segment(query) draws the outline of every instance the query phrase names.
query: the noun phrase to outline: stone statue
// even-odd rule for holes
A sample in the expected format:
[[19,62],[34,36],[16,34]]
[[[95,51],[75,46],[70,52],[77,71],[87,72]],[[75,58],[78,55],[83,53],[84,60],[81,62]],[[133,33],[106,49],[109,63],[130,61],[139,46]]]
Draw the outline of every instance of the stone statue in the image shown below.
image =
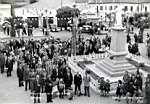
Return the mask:
[[122,27],[122,12],[123,12],[121,7],[118,7],[116,10],[116,24],[114,25],[121,25]]

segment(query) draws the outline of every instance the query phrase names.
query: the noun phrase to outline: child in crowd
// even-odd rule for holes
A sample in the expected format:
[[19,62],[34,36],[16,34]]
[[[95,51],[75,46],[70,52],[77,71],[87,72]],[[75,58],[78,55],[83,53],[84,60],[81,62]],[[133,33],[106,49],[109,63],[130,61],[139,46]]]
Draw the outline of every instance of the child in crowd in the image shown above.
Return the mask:
[[118,85],[116,91],[116,96],[119,98],[117,99],[116,100],[120,101],[120,99],[123,93],[123,84],[121,80],[118,80]]
[[59,93],[59,97],[62,98],[64,97],[64,91],[65,85],[63,80],[62,77],[59,81],[58,86]]
[[110,88],[110,82],[108,78],[105,83],[105,89],[104,87],[105,92],[105,96],[109,96]]

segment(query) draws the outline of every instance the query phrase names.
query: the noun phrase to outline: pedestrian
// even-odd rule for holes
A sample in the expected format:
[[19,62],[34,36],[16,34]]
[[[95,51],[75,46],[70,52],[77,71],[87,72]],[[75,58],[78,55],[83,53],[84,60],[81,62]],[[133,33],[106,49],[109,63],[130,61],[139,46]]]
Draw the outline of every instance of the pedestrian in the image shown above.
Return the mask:
[[89,74],[90,74],[90,71],[88,69],[85,73],[85,76],[83,77],[84,87],[84,96],[86,96],[90,97],[90,86],[91,78]]
[[36,78],[34,82],[34,103],[40,103],[40,77],[37,73]]
[[34,88],[34,83],[36,76],[36,71],[35,73],[34,69],[30,69],[29,76],[30,84],[31,96],[33,96]]
[[47,97],[47,103],[52,102],[53,102],[52,99],[52,92],[53,84],[51,78],[51,76],[49,75],[46,80],[45,82],[46,82],[45,90]]
[[118,85],[116,91],[116,96],[119,98],[117,99],[116,100],[120,101],[120,99],[123,93],[123,84],[121,80],[118,80]]
[[63,79],[61,78],[58,83],[58,88],[59,94],[59,98],[63,98],[64,97],[64,93],[65,85]]
[[23,72],[22,65],[20,63],[19,66],[17,68],[17,74],[19,85],[19,87],[24,86],[23,83]]
[[67,93],[67,89],[68,91],[69,87],[70,89],[72,84],[73,78],[71,71],[71,68],[70,70],[68,66],[65,68],[67,68],[67,72],[68,73],[64,74],[64,78],[65,88],[65,93]]
[[27,89],[29,88],[30,90],[30,81],[29,76],[30,78],[29,73],[30,69],[29,71],[29,65],[25,64],[24,64],[23,69],[24,69],[24,73],[23,77],[24,75],[25,87],[25,91],[29,90]]
[[80,75],[78,71],[74,76],[74,80],[75,90],[75,96],[78,90],[78,94],[80,97],[81,93],[81,89],[82,79],[81,73]]
[[43,94],[45,91],[45,86],[46,76],[47,74],[45,69],[43,67],[42,70],[40,72],[41,85],[41,90]]
[[3,52],[0,52],[0,65],[1,73],[3,74],[4,73],[5,63],[5,57]]
[[105,92],[105,96],[108,96],[110,91],[110,82],[108,78],[105,83],[105,87],[104,88]]
[[9,55],[6,63],[7,71],[7,77],[10,77],[11,75],[11,73],[13,69],[13,63],[14,63],[10,56]]

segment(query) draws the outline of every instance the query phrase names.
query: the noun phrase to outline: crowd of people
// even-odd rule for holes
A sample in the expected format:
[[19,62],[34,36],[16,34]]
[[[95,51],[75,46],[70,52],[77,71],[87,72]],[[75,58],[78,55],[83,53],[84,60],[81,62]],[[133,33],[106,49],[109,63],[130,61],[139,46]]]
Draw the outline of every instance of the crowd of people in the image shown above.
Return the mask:
[[134,35],[134,42],[131,42],[131,37],[128,33],[127,37],[128,49],[129,53],[133,54],[134,55],[140,55],[138,43],[138,37],[136,33]]
[[[62,100],[62,98],[67,95],[70,100],[73,99],[73,94],[80,96],[84,94],[86,96],[90,97],[90,81],[91,83],[90,71],[86,71],[84,76],[82,76],[79,72],[75,73],[73,73],[71,69],[67,64],[67,57],[71,56],[71,40],[63,41],[59,39],[54,39],[53,37],[49,37],[51,38],[35,40],[33,39],[26,40],[22,39],[18,40],[12,40],[6,43],[4,47],[1,51],[0,56],[1,64],[0,62],[1,73],[5,73],[5,66],[7,69],[7,77],[10,77],[13,70],[13,66],[16,61],[17,63],[17,70],[18,84],[19,88],[24,86],[25,91],[26,91],[30,90],[31,94],[34,98],[34,103],[41,103],[40,99],[41,93],[46,93],[47,97],[46,101],[49,102],[53,102],[52,100],[55,94],[54,89],[58,89],[59,96]],[[130,75],[127,71],[123,77],[123,80],[118,80],[118,85],[116,89],[116,96],[120,97],[123,96],[128,96],[132,97],[137,96],[137,97],[142,96],[143,84],[143,78],[141,73],[137,70],[138,71],[134,74]],[[76,42],[77,46],[77,55],[86,55],[94,53],[100,53],[100,50],[104,44],[104,47],[110,47],[111,37],[107,35],[106,36],[103,40],[101,40],[97,37],[93,36],[89,39],[85,39],[81,36],[79,35]],[[99,81],[99,88],[101,92],[102,96],[108,96],[110,91],[110,82],[107,78],[106,82],[102,76]],[[81,91],[81,85],[84,84],[84,92]],[[129,52],[131,52],[130,49]],[[138,52],[138,50],[135,51]],[[117,100],[120,101],[120,99]],[[132,48],[133,50],[133,45]],[[137,53],[132,53],[135,54]],[[73,87],[74,84],[74,89]]]
[[[41,93],[46,93],[47,97],[47,102],[52,102],[52,100],[53,96],[54,98],[55,92],[58,92],[60,98],[64,98],[65,94],[66,95],[68,96],[70,100],[73,99],[73,95],[83,95],[90,97],[90,83],[91,79],[89,75],[89,71],[85,71],[85,76],[81,76],[80,72],[74,73],[73,74],[71,69],[67,64],[67,56],[69,56],[68,51],[69,50],[67,50],[65,54],[65,49],[70,49],[69,48],[69,42],[57,40],[52,37],[48,39],[32,40],[34,39],[28,40],[22,40],[24,39],[10,41],[6,43],[3,49],[1,49],[0,59],[2,63],[0,64],[1,68],[1,73],[3,74],[6,70],[7,72],[7,77],[11,77],[11,73],[13,70],[14,63],[17,63],[17,69],[18,85],[19,87],[23,87],[24,85],[25,91],[31,90],[31,94],[34,98],[34,103],[40,103],[40,99]],[[84,84],[84,92],[81,92],[81,85]],[[74,94],[73,91],[73,83],[75,87],[74,90],[75,88]],[[53,91],[56,90],[57,88],[57,91]]]
[[136,102],[135,104],[140,104],[137,102],[141,102],[142,98],[141,100],[140,97],[143,97],[144,93],[143,92],[143,81],[144,83],[143,78],[144,78],[143,75],[139,70],[138,68],[136,72],[137,73],[132,73],[130,74],[127,70],[125,73],[123,77],[123,80],[118,80],[118,85],[116,91],[116,96],[119,97],[119,99],[116,100],[120,101],[120,98],[121,96],[132,97],[139,97],[139,99],[133,99],[135,100],[131,99],[125,99],[127,100],[127,104],[131,104],[129,103],[133,102],[131,103]]

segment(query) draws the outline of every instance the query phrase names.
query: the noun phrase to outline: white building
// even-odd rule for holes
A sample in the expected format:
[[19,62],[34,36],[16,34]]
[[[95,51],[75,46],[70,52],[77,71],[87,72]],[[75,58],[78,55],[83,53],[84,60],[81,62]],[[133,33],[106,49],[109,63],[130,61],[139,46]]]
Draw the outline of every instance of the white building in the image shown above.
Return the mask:
[[0,25],[3,23],[5,18],[11,17],[11,5],[9,4],[0,4]]
[[75,2],[77,6],[77,8],[78,8],[82,11],[92,8],[95,8],[95,11],[92,12],[96,12],[94,13],[99,15],[97,16],[104,16],[105,13],[108,13],[106,14],[110,13],[115,12],[115,11],[118,7],[121,8],[122,8],[123,12],[128,15],[129,15],[129,16],[134,14],[135,13],[146,12],[150,12],[150,0],[75,0]]

